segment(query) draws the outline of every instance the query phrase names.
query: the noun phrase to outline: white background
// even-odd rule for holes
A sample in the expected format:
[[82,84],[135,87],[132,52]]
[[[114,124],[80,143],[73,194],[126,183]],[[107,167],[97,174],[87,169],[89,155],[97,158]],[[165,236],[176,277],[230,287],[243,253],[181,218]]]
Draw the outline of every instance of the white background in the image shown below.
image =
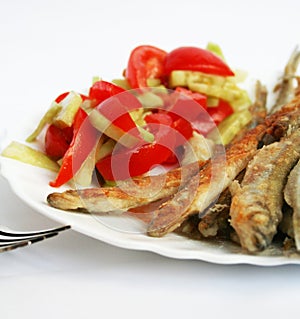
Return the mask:
[[[290,53],[300,41],[300,2],[295,0],[277,1],[239,1],[235,0],[183,1],[109,1],[95,0],[77,1],[62,0],[42,1],[0,0],[0,129],[13,138],[16,132],[9,128],[31,116],[32,109],[42,113],[59,93],[72,89],[80,91],[89,87],[93,76],[98,75],[107,80],[121,76],[131,50],[139,44],[150,44],[168,50],[185,45],[205,46],[209,40],[220,44],[230,65],[249,70],[264,82],[268,79],[267,73],[281,71]],[[300,293],[300,266],[262,267],[243,265],[225,266],[196,261],[187,261],[170,259],[150,253],[125,250],[105,244],[72,231],[68,231],[52,239],[27,248],[0,255],[0,312],[2,318],[52,318],[56,316],[60,318],[108,318],[112,317],[137,318],[181,318],[196,317],[251,318],[264,315],[275,318],[298,313],[297,303]],[[42,216],[25,205],[14,195],[6,181],[0,177],[0,223],[14,228],[31,230],[53,226],[54,222]]]

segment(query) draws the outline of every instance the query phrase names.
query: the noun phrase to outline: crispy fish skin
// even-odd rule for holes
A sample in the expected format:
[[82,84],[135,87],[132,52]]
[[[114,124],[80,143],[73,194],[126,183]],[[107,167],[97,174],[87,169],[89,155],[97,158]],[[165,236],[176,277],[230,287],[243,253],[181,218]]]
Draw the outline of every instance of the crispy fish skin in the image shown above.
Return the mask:
[[222,234],[228,234],[229,224],[228,219],[229,221],[229,210],[231,202],[231,196],[230,192],[227,187],[221,194],[217,202],[213,206],[208,208],[203,218],[201,218],[198,224],[198,231],[205,237],[211,237],[222,236]]
[[[207,237],[213,237],[217,236],[222,237],[228,237],[232,229],[231,228],[229,222],[229,215],[231,203],[231,197],[232,199],[231,193],[229,187],[221,193],[217,201],[207,208],[200,220],[198,224],[198,230],[202,236]],[[245,170],[243,170],[236,178],[237,181],[241,182],[244,176]]]
[[284,197],[288,205],[292,208],[293,212],[292,215],[292,219],[293,233],[297,250],[300,251],[300,161],[298,161],[298,162],[292,170],[289,175],[287,183],[284,190]]
[[236,183],[231,187],[233,195],[230,211],[231,220],[231,224],[238,235],[241,246],[251,252],[257,252],[263,250],[271,243],[273,238],[277,231],[277,227],[282,219],[283,191],[287,177],[291,169],[300,157],[300,130],[297,130],[289,136],[282,138],[282,140],[269,145],[262,148],[248,165],[246,171],[244,178],[240,186]]
[[[125,191],[118,187],[106,188],[88,189],[76,191],[68,191],[61,193],[54,193],[47,196],[48,203],[52,206],[63,210],[88,211],[99,213],[118,210],[126,210],[133,207],[136,207],[176,194],[171,200],[171,202],[167,200],[159,209],[154,212],[154,218],[149,226],[148,233],[151,236],[161,236],[175,229],[189,216],[203,210],[208,207],[231,182],[254,155],[257,150],[257,146],[261,143],[262,136],[275,134],[277,138],[288,129],[297,125],[297,119],[300,119],[299,114],[300,98],[290,103],[281,110],[270,117],[262,124],[249,131],[244,138],[236,143],[231,145],[227,151],[227,158],[229,161],[226,165],[227,181],[222,179],[224,172],[222,172],[224,161],[219,165],[213,165],[210,160],[206,162],[191,166],[192,169],[184,167],[169,172],[163,175],[165,182],[159,191],[153,191],[152,186],[156,184],[162,185],[161,176],[157,177],[142,177],[131,180],[139,185],[151,184],[149,188],[138,187],[133,189],[138,189],[137,193],[132,192],[132,184],[127,185],[129,190],[127,194],[125,181]],[[220,177],[211,182],[211,174],[218,177],[218,169]],[[189,186],[181,187],[189,181]],[[211,193],[213,189],[218,190]],[[215,168],[217,172],[212,172]],[[224,186],[223,190],[219,186]],[[199,165],[201,169],[199,174]]]
[[270,113],[274,113],[280,109],[283,105],[287,104],[290,100],[294,98],[295,94],[294,80],[296,76],[295,76],[300,60],[300,52],[297,46],[292,53],[285,67],[282,81],[275,89],[276,92],[279,88],[279,93],[277,99],[275,103],[272,107],[270,111]]
[[[214,165],[211,160],[198,174],[194,176],[190,183],[190,188],[186,187],[181,190],[170,200],[166,202],[158,209],[153,214],[153,219],[148,228],[147,235],[155,237],[161,237],[179,227],[185,219],[194,214],[201,213],[213,202],[217,199],[221,192],[225,190],[233,181],[240,172],[245,168],[261,146],[265,143],[269,144],[269,137],[272,137],[271,142],[278,140],[288,132],[299,128],[300,124],[300,98],[298,95],[295,99],[275,113],[267,117],[263,123],[255,127],[246,133],[242,139],[233,144],[230,144],[226,152],[226,165],[222,164],[218,166],[215,161]],[[195,185],[198,183],[197,189],[195,191]],[[268,137],[265,142],[266,135]],[[212,178],[213,174],[216,178]]]
[[138,201],[138,199],[128,195],[121,190],[117,188],[112,187],[110,188],[94,188],[78,190],[68,190],[62,193],[56,192],[52,193],[47,196],[47,201],[50,206],[60,209],[65,210],[83,212],[106,212],[120,210],[126,208],[131,208],[137,201],[139,205],[143,205],[143,201]]
[[47,200],[50,206],[64,210],[95,213],[104,213],[119,210],[125,210],[147,204],[169,196],[173,194],[194,175],[197,174],[200,168],[205,165],[206,161],[195,163],[176,169],[170,171],[164,174],[153,176],[136,177],[132,179],[121,182],[118,187],[112,187],[92,188],[76,190],[68,190],[64,192],[55,192],[48,195]]
[[[205,237],[214,237],[218,235],[228,234],[230,233],[229,218],[229,213],[231,202],[231,194],[229,188],[226,188],[220,195],[216,203],[212,205],[205,211],[204,215],[200,220],[198,224],[198,229],[201,234]],[[234,143],[241,139],[249,130],[264,122],[267,115],[267,109],[266,105],[267,99],[267,90],[265,86],[258,80],[256,83],[255,101],[250,107],[250,111],[252,115],[252,119],[250,123],[235,137],[231,143]],[[244,175],[244,170],[237,177],[237,179],[240,183]]]
[[257,81],[256,84],[256,88],[255,101],[250,107],[250,111],[253,117],[250,123],[250,125],[248,125],[249,128],[253,128],[258,125],[262,123],[265,119],[267,115],[267,96],[268,94],[266,86],[262,85],[261,81]]
[[243,139],[234,144],[227,150],[226,159],[226,163],[217,160],[213,163],[211,160],[208,165],[196,175],[192,179],[188,186],[179,191],[172,199],[164,204],[157,210],[153,214],[153,220],[150,224],[147,231],[148,235],[155,237],[160,237],[176,229],[189,216],[196,213],[203,212],[212,202],[216,200],[222,191],[224,191],[235,178],[246,166],[249,161],[257,151],[258,145],[266,130],[266,125],[259,125],[245,135]]

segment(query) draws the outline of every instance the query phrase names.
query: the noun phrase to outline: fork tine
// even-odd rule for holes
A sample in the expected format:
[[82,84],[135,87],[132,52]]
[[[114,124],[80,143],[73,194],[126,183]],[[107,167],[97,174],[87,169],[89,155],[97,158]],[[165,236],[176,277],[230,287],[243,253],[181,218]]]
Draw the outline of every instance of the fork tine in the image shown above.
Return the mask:
[[[31,241],[40,238],[53,234],[58,234],[58,232],[54,231],[53,231],[43,234],[31,236],[16,237],[8,236],[4,236],[0,235],[0,247],[5,245],[9,245],[13,243],[16,243],[24,241]],[[47,236],[46,238],[48,238]]]
[[57,233],[59,232],[53,232],[40,236],[34,237],[21,240],[20,240],[16,242],[12,240],[11,243],[4,244],[0,244],[0,252],[4,252],[13,250],[19,248],[24,247],[43,240],[49,238],[53,237],[59,234]]
[[[63,226],[46,230],[39,231],[33,232],[19,232],[11,231],[11,232],[0,230],[0,236],[13,237],[25,237],[36,236],[45,235],[49,233],[57,232],[58,233],[60,232],[71,228],[71,226],[67,225],[68,226]],[[1,242],[1,238],[0,240]]]

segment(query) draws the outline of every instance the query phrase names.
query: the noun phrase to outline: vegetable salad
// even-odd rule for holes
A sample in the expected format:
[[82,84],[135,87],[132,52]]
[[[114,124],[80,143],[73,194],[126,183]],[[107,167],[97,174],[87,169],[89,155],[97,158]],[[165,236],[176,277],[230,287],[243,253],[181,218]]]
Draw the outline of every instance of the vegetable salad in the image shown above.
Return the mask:
[[[186,162],[187,144],[192,140],[213,140],[220,133],[220,139],[213,142],[228,144],[237,132],[251,120],[251,114],[248,109],[251,103],[247,92],[238,86],[236,74],[225,61],[219,46],[209,43],[206,49],[195,47],[180,47],[168,52],[150,45],[141,45],[132,50],[122,78],[109,81],[98,79],[94,81],[86,94],[72,91],[60,94],[56,97],[36,128],[25,141],[32,144],[43,135],[43,150],[37,150],[27,145],[13,142],[3,151],[2,155],[56,171],[56,177],[49,183],[53,187],[59,187],[74,179],[82,185],[87,186],[91,183],[92,175],[96,171],[99,178],[106,184],[147,173],[156,165],[181,165]],[[198,153],[196,161],[202,155]]]

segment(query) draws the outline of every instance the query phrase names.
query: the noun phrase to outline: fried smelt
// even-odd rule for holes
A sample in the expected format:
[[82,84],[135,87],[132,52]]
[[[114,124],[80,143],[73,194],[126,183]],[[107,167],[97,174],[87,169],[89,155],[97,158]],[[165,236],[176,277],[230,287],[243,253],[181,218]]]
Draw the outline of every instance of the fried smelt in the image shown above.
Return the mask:
[[181,225],[184,220],[191,215],[199,212],[203,212],[208,206],[217,199],[221,192],[229,186],[229,185],[244,168],[256,152],[260,140],[263,136],[266,130],[266,125],[259,125],[245,135],[243,139],[232,145],[226,152],[226,163],[222,162],[222,155],[220,160],[210,161],[208,165],[198,174],[194,176],[189,184],[175,195],[171,200],[163,204],[159,209],[154,212],[152,221],[148,228],[148,234],[151,236],[160,237],[174,230]]
[[48,203],[53,207],[64,210],[79,211],[85,211],[93,213],[102,213],[119,210],[125,210],[147,204],[169,196],[173,194],[194,175],[198,173],[199,169],[207,162],[204,161],[190,164],[157,176],[147,176],[137,177],[124,181],[117,187],[111,187],[93,188],[74,190],[68,190],[64,192],[57,192],[49,194],[47,198]]
[[204,213],[204,217],[199,220],[198,226],[198,230],[203,236],[207,238],[219,236],[220,237],[224,237],[224,234],[229,234],[230,230],[229,229],[230,226],[228,221],[229,219],[229,210],[231,202],[231,196],[230,192],[227,187],[221,194],[217,202],[207,209]]
[[270,111],[271,114],[276,112],[277,111],[284,105],[293,99],[295,95],[295,92],[296,88],[294,84],[294,81],[296,77],[295,74],[297,70],[300,60],[300,52],[297,46],[292,53],[285,67],[282,82],[278,84],[275,88],[275,91],[279,91],[277,99],[275,103],[272,107]]
[[[198,224],[198,229],[201,234],[205,237],[214,237],[216,236],[224,238],[224,237],[228,237],[232,229],[229,222],[229,215],[231,203],[231,197],[232,199],[231,193],[229,188],[226,188],[220,195],[217,201],[207,208],[200,220]],[[236,180],[240,182],[242,181],[245,171],[244,169],[237,177]]]
[[235,143],[230,145],[226,151],[226,166],[221,160],[218,165],[218,159],[214,161],[210,160],[208,164],[196,175],[192,179],[190,184],[175,194],[173,198],[166,202],[157,210],[153,213],[153,219],[148,228],[148,235],[156,237],[160,237],[174,230],[181,225],[183,221],[193,214],[202,213],[217,199],[221,192],[227,188],[241,171],[245,168],[256,153],[258,148],[268,141],[264,141],[266,135],[274,140],[278,140],[290,131],[300,127],[300,97],[297,97],[279,111],[272,115],[266,118],[263,124],[259,125],[247,132],[243,138]]
[[282,219],[279,225],[278,226],[278,230],[284,235],[294,239],[293,217],[293,209],[284,201],[282,209]]
[[260,150],[247,167],[245,175],[241,185],[237,183],[233,183],[231,187],[233,196],[230,210],[231,224],[238,235],[241,246],[251,252],[258,252],[268,247],[277,231],[277,228],[282,218],[283,192],[287,177],[290,171],[300,157],[300,130],[297,130],[289,136],[283,138],[279,141],[264,147]]
[[[220,195],[216,203],[214,203],[204,212],[203,216],[200,220],[198,225],[198,229],[201,234],[205,237],[214,237],[216,236],[227,237],[231,230],[229,223],[229,213],[231,202],[231,194],[229,188],[226,188]],[[265,86],[259,81],[256,82],[255,99],[254,103],[249,108],[252,115],[252,119],[250,123],[235,137],[232,143],[235,143],[239,140],[251,129],[264,122],[267,115],[267,109],[266,105],[267,97],[267,90]],[[244,170],[237,177],[237,179],[240,183],[244,175]]]
[[267,95],[268,93],[266,87],[259,81],[256,82],[255,95],[255,100],[253,104],[251,105],[249,109],[252,115],[252,119],[248,126],[247,125],[247,129],[251,129],[258,125],[263,123],[267,115]]
[[300,160],[292,170],[288,178],[288,181],[285,187],[284,192],[284,197],[287,203],[290,207],[292,207],[293,212],[292,217],[292,221],[294,237],[297,250],[300,251]]

